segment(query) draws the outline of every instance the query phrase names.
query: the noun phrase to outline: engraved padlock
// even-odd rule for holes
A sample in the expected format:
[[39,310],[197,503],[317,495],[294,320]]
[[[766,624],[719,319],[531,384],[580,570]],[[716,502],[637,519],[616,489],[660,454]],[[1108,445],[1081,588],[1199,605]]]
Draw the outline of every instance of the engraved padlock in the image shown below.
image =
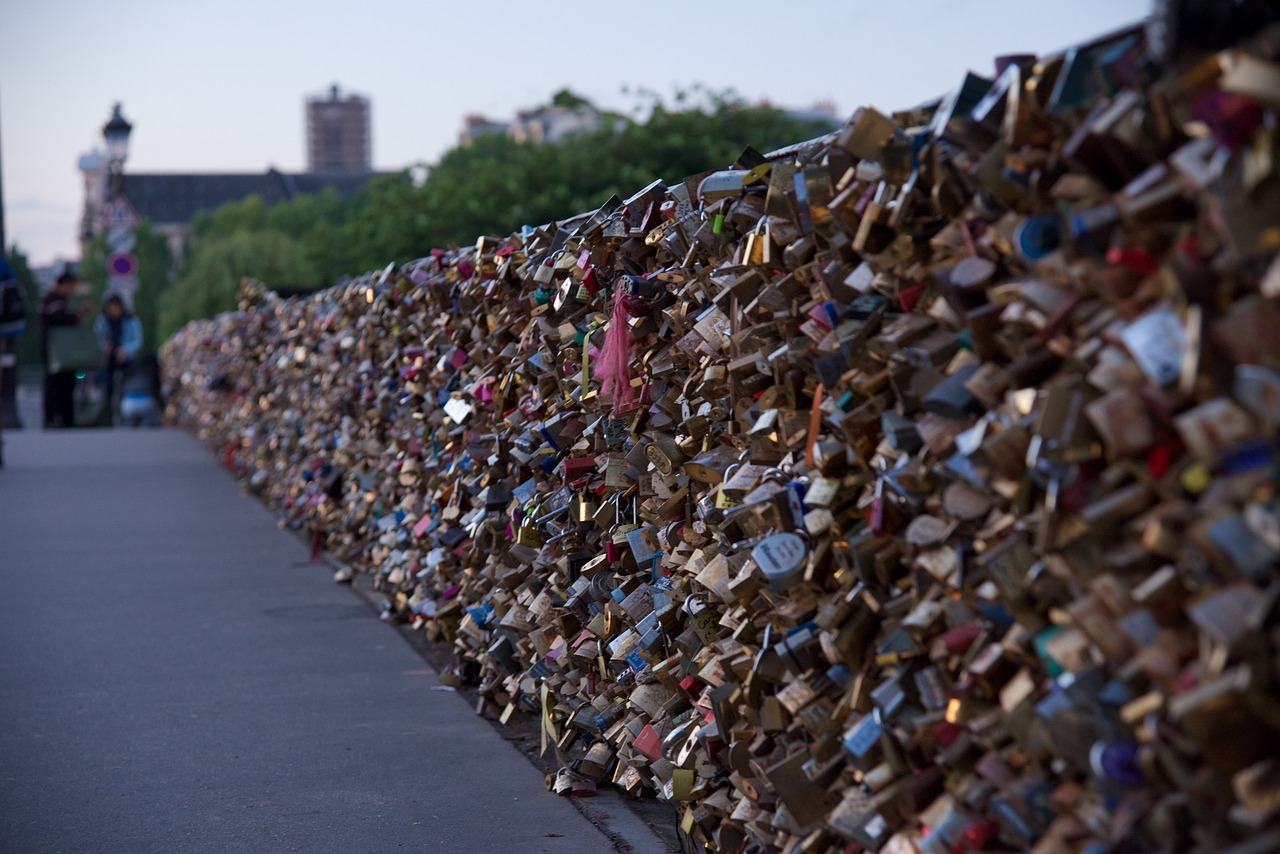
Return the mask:
[[544,545],[544,538],[534,523],[533,517],[528,517],[521,522],[516,532],[516,541],[518,544],[536,548]]

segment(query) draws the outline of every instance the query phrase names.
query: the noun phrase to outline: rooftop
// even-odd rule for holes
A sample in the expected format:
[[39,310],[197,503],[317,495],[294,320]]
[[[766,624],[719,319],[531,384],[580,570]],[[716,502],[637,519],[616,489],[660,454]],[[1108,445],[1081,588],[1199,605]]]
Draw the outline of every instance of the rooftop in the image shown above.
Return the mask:
[[205,173],[183,174],[138,174],[126,173],[123,177],[125,194],[138,214],[156,223],[189,223],[197,212],[216,208],[226,203],[257,195],[269,205],[332,188],[345,199],[350,199],[379,173],[368,172],[286,173],[271,169],[264,173],[248,174]]

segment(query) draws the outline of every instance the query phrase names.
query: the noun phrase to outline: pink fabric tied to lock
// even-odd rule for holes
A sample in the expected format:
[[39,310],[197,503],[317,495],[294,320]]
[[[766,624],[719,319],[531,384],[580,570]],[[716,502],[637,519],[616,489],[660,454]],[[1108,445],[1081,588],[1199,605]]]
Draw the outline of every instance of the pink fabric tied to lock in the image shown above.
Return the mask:
[[601,393],[612,398],[613,413],[621,412],[635,400],[630,380],[630,366],[634,351],[634,341],[628,322],[630,314],[625,304],[626,288],[619,286],[614,291],[614,304],[600,356],[594,363],[594,375],[601,383]]

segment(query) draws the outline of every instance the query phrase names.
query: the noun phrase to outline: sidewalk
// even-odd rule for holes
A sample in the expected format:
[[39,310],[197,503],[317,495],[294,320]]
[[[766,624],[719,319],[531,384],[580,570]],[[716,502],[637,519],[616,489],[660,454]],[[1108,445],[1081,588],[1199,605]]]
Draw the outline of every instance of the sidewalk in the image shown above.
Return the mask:
[[348,588],[332,584],[330,569],[308,562],[305,547],[235,485],[194,438],[172,429],[44,431],[29,428],[7,435],[7,466],[0,473],[0,765],[0,850],[30,852],[83,851],[343,851],[601,852],[614,850],[608,839],[563,799],[545,793],[541,774],[454,694],[438,685],[431,669]]

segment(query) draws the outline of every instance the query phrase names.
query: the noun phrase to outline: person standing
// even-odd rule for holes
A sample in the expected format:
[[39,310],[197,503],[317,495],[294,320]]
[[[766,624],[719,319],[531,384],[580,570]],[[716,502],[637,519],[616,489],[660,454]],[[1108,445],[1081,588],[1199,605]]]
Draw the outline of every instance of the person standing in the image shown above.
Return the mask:
[[74,426],[74,403],[73,399],[76,375],[74,370],[62,370],[55,372],[49,371],[49,333],[52,328],[79,325],[83,311],[73,311],[70,300],[77,286],[77,278],[68,268],[57,279],[54,286],[41,300],[39,314],[41,325],[41,351],[45,370],[43,427],[48,428],[59,426],[68,428]]
[[117,294],[111,294],[104,302],[102,312],[95,321],[94,330],[104,357],[105,390],[107,403],[113,414],[116,406],[115,396],[117,372],[125,372],[131,367],[143,345],[141,324],[138,317],[128,311],[122,298]]

